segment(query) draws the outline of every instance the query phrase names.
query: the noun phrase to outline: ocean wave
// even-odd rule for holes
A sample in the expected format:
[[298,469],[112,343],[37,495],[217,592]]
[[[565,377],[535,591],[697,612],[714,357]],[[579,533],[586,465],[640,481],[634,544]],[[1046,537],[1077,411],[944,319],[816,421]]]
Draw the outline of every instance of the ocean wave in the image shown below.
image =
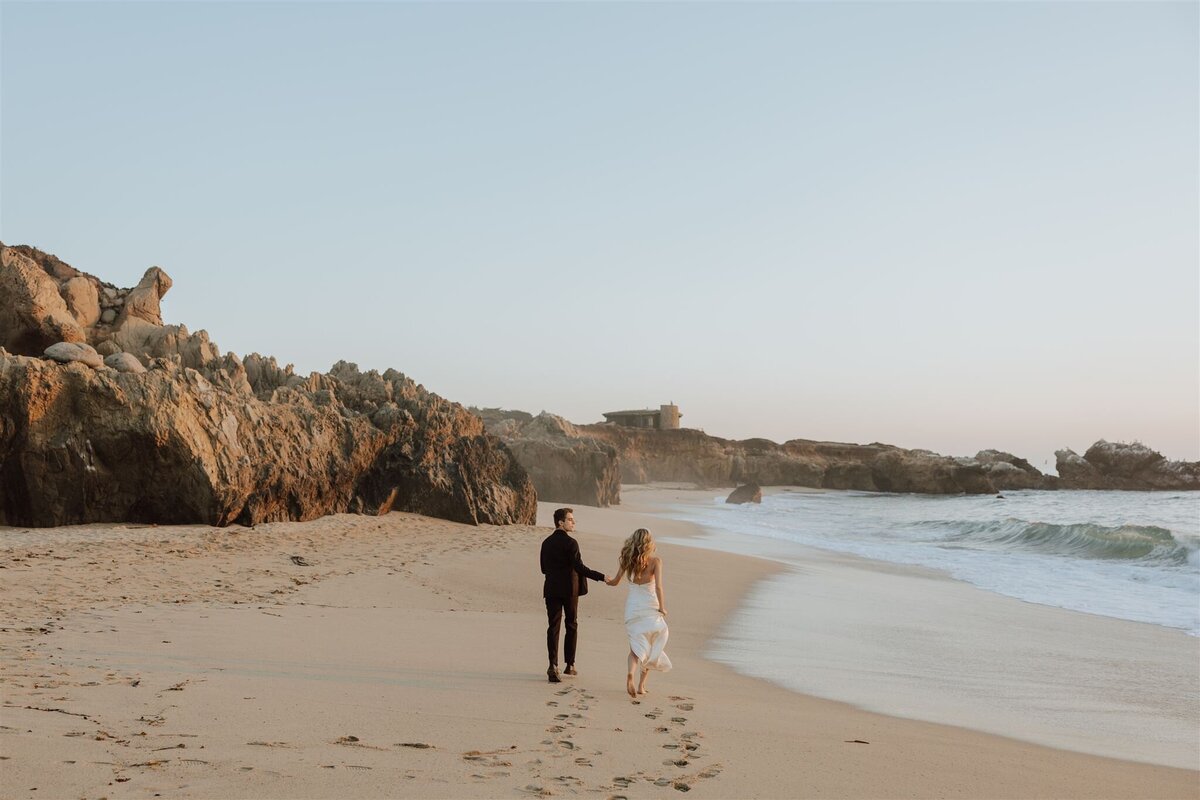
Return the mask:
[[970,547],[974,545],[997,546],[1092,559],[1129,561],[1160,565],[1195,565],[1198,561],[1198,542],[1177,540],[1170,529],[1149,525],[1124,525],[1113,527],[1087,523],[1069,524],[1055,524],[1010,518],[996,521],[930,521],[913,524],[915,528],[925,531],[936,530],[942,533],[938,543]]

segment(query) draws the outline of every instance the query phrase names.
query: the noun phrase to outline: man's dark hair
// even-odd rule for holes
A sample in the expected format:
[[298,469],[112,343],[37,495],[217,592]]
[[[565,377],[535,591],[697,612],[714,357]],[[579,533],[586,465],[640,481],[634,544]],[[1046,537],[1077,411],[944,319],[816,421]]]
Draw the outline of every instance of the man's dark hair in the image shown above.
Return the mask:
[[569,513],[573,514],[573,509],[568,507],[555,509],[553,517],[556,528],[561,525]]

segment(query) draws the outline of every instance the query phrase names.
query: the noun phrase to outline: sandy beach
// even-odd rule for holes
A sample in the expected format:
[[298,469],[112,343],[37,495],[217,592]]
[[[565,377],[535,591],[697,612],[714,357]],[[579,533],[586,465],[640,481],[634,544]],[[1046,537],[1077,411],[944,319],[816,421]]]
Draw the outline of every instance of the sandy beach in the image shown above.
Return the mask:
[[[536,549],[549,527],[472,527],[397,512],[381,517],[339,515],[308,522],[239,527],[103,525],[0,532],[1,634],[0,795],[17,798],[88,798],[563,797],[874,797],[1200,797],[1200,772],[1081,754],[956,727],[887,716],[781,689],[704,657],[712,641],[754,586],[782,569],[773,561],[685,545],[699,531],[652,515],[657,508],[697,494],[661,488],[637,491],[620,509],[576,508],[579,538],[587,565],[611,574],[621,539],[637,526],[651,527],[663,543],[674,671],[651,677],[650,694],[635,704],[624,693],[623,589],[596,585],[581,604],[579,676],[556,686],[545,683],[544,625]],[[552,505],[540,504],[539,524],[548,526]]]

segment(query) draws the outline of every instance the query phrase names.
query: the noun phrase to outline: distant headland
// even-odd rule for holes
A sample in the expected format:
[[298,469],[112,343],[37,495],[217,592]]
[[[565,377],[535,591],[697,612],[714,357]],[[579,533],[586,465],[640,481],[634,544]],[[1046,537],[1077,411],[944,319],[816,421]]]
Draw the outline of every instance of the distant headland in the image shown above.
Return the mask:
[[685,482],[707,487],[727,487],[750,483],[864,491],[941,494],[982,494],[1024,489],[1200,490],[1200,462],[1175,462],[1139,443],[1096,442],[1081,456],[1068,449],[1056,451],[1058,476],[1044,474],[1022,458],[999,450],[983,450],[971,457],[955,457],[879,443],[862,445],[795,439],[780,444],[764,439],[728,440],[691,429],[657,428],[649,408],[635,424],[621,424],[633,411],[606,423],[576,425],[552,414],[474,408],[489,430],[505,442],[529,473],[542,500],[603,505],[619,504],[621,483]]

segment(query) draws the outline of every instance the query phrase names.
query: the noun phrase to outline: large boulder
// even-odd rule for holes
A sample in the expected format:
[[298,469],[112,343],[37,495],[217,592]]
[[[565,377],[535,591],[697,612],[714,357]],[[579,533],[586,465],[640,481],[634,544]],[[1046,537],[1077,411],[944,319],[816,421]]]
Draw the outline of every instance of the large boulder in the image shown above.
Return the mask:
[[1056,450],[1056,462],[1062,488],[1076,489],[1143,490],[1200,490],[1200,462],[1168,461],[1161,454],[1140,443],[1118,443],[1099,440],[1080,456],[1070,449]]
[[66,364],[78,362],[93,368],[104,366],[104,361],[100,354],[93,348],[85,343],[67,342],[60,342],[47,347],[44,353],[45,357],[58,363]]
[[741,485],[734,489],[726,499],[726,504],[735,504],[758,503],[762,503],[762,488],[755,483]]
[[120,372],[126,372],[139,373],[147,371],[140,361],[130,353],[118,352],[105,356],[104,361],[104,365]]

